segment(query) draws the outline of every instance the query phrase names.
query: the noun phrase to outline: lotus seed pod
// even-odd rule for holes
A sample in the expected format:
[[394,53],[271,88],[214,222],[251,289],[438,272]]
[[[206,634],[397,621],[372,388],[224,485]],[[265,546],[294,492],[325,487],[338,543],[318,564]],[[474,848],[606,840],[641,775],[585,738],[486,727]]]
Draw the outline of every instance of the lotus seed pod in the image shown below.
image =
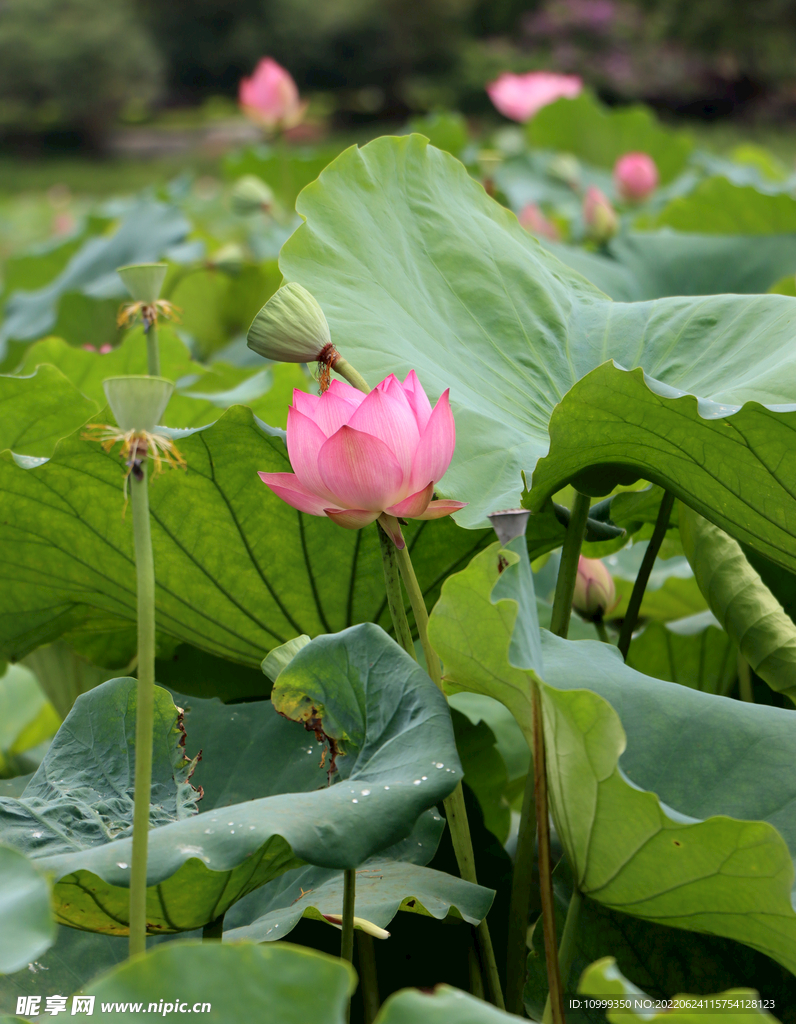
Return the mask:
[[609,571],[600,559],[590,559],[580,555],[572,606],[583,618],[591,621],[601,618],[616,605],[616,593],[614,581]]
[[117,272],[134,300],[151,306],[159,298],[161,289],[168,267],[165,263],[134,264],[118,268]]
[[295,283],[288,283],[279,289],[260,310],[249,329],[247,340],[248,346],[263,357],[276,361],[303,363],[317,361],[325,348],[331,344],[330,330],[320,305],[306,289]]
[[496,511],[487,515],[500,542],[504,547],[514,539],[525,534],[530,514],[529,510],[519,508]]
[[243,215],[269,209],[273,202],[273,192],[263,180],[256,175],[250,174],[242,177],[235,183],[231,195],[231,205],[234,212]]
[[132,431],[153,433],[174,391],[174,384],[165,378],[141,375],[129,375],[106,379],[102,384],[111,409],[120,429],[125,432]]

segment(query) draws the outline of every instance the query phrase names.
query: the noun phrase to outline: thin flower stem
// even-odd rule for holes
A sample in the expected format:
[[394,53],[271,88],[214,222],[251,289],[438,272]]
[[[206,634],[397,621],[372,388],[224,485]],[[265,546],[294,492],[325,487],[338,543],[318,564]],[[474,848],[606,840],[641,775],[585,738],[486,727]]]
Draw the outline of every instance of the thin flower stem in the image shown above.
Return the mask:
[[605,643],[611,644],[612,642],[609,636],[603,619],[601,617],[594,620],[594,625],[596,630],[601,641]]
[[158,334],[158,329],[156,321],[153,321],[145,331],[147,346],[147,371],[150,376],[160,376],[160,364]]
[[338,355],[331,367],[341,376],[356,388],[366,394],[370,393],[371,389],[360,373],[354,368],[349,361]]
[[524,1007],[523,993],[525,982],[527,958],[527,932],[531,904],[534,858],[537,830],[534,773],[531,767],[526,778],[512,880],[509,916],[506,997],[506,1008],[508,1012],[522,1016]]
[[591,498],[576,491],[562,551],[551,619],[550,631],[559,636],[566,638],[570,620],[579,559],[583,540],[585,533]]
[[583,898],[577,884],[573,884],[573,888],[566,916],[564,929],[559,948],[559,968],[563,986],[565,991],[576,950],[576,937],[580,911]]
[[[441,662],[428,637],[428,615],[423,596],[410,557],[408,547],[397,549],[397,558],[406,591],[410,601],[424,654],[428,673],[437,686],[442,690]],[[444,806],[461,878],[477,884],[474,854],[462,787],[460,783],[452,794],[445,799]],[[488,923],[484,920],[478,925],[477,930],[482,965],[486,975],[487,987],[493,1002],[500,1008],[504,1009],[504,1000]]]
[[356,930],[358,970],[364,1013],[364,1024],[372,1024],[378,1013],[380,1003],[374,941],[372,936],[361,930]]
[[648,544],[641,566],[637,575],[619,635],[618,647],[624,659],[626,660],[646,588],[651,572],[667,530],[675,498],[671,492],[664,491],[652,537]]
[[[344,887],[342,917],[341,959],[353,963],[354,933],[355,896],[356,882],[356,869],[345,869],[344,874]],[[346,1021],[350,1020],[350,1000],[345,1013]]]
[[413,641],[406,613],[398,563],[396,546],[377,522],[376,527],[378,532],[381,550],[387,600],[394,627],[396,640],[404,650],[417,660]]
[[147,480],[147,465],[143,462],[141,479],[131,478],[131,493],[137,584],[137,619],[138,653],[132,857],[130,881],[130,919],[129,956],[145,952],[146,945],[147,856],[152,773],[155,639],[155,578],[150,526]]
[[739,692],[742,701],[751,703],[755,703],[750,666],[748,662],[739,651],[737,660],[738,670]]
[[565,1024],[563,1005],[563,992],[556,937],[552,873],[544,732],[539,685],[534,681],[532,686],[534,758],[533,774],[538,836],[538,851],[543,934],[548,981],[549,1005],[545,1009],[544,1021],[551,1021],[555,1024]]

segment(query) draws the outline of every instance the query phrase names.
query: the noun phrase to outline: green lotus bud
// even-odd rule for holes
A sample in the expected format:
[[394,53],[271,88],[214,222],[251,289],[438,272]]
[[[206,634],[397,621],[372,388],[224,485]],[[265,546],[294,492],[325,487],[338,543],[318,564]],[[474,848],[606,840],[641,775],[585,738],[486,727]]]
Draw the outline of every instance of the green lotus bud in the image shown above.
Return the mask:
[[275,683],[279,675],[293,659],[298,652],[311,641],[308,635],[301,635],[284,644],[271,650],[261,663],[261,667],[264,674]]
[[590,559],[580,555],[579,560],[572,604],[573,609],[589,622],[600,619],[614,608],[617,602],[614,580],[601,559]]
[[245,260],[244,252],[241,246],[235,243],[228,243],[220,248],[208,261],[210,267],[232,276],[237,275],[242,270]]
[[117,268],[117,272],[134,300],[152,306],[160,296],[160,292],[168,267],[163,263],[129,265]]
[[262,179],[255,175],[249,174],[240,178],[233,187],[231,194],[231,205],[234,212],[243,215],[269,209],[273,202],[274,197],[271,189]]
[[153,433],[174,391],[174,383],[161,377],[138,375],[128,375],[106,379],[103,385],[108,402],[120,429],[125,432],[132,431]]
[[297,283],[288,283],[279,289],[261,309],[250,326],[247,337],[247,344],[254,351],[266,358],[276,361],[303,363],[318,361],[324,349],[331,344],[330,330],[320,305],[306,289]]

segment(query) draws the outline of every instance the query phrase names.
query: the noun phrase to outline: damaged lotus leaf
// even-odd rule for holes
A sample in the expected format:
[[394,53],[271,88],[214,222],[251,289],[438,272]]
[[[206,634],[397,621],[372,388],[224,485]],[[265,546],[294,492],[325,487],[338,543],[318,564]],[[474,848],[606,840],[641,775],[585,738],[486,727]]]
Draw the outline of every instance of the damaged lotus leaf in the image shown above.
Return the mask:
[[765,953],[793,972],[796,968],[796,915],[790,898],[796,852],[796,780],[791,769],[796,755],[796,718],[788,710],[720,698],[691,688],[644,676],[625,665],[615,647],[592,641],[567,641],[536,629],[532,584],[518,552],[495,544],[475,557],[467,569],[447,580],[432,616],[431,631],[449,685],[498,698],[512,711],[529,738],[531,674],[516,665],[533,667],[540,682],[547,746],[550,801],[558,833],[582,894],[612,909],[659,923],[729,937]]
[[[792,334],[795,300],[777,295],[677,297],[641,302],[615,302],[547,252],[522,228],[514,214],[491,199],[458,161],[413,135],[379,140],[346,150],[301,194],[296,209],[306,220],[282,247],[279,264],[287,280],[300,283],[316,297],[328,319],[333,342],[372,385],[390,372],[402,375],[413,369],[432,398],[448,388],[458,430],[455,456],[437,490],[444,496],[471,503],[455,519],[468,527],[481,526],[490,511],[518,506],[524,470],[528,478],[547,451],[560,464],[548,471],[531,507],[538,512],[553,491],[594,463],[619,462],[628,472],[670,488],[767,556],[796,566],[796,501],[787,481],[796,479],[790,422],[795,414],[778,407],[796,401],[796,355]],[[697,455],[719,440],[729,455],[712,460],[712,478],[698,464]],[[582,378],[599,373],[600,401],[576,391]],[[692,397],[669,409],[684,392],[709,407],[701,416]],[[603,470],[602,495],[614,489],[611,474]],[[557,427],[550,445],[551,416]]]
[[[220,748],[244,751],[257,732],[263,738],[268,726],[244,717],[242,730],[236,728],[235,710],[212,702],[221,720],[203,730],[208,741],[203,758],[215,760],[195,781],[205,778],[219,805],[195,814],[198,794],[188,781],[193,765],[183,752],[178,710],[165,690],[157,689],[153,790],[148,865],[148,926],[150,933],[178,932],[203,926],[225,912],[238,899],[286,871],[307,863],[338,870],[357,866],[409,835],[419,817],[453,790],[462,776],[446,701],[422,669],[377,626],[365,624],[307,644],[280,676],[281,689],[299,703],[305,694],[316,711],[312,722],[327,748],[344,748],[332,786],[325,785],[332,758],[327,754],[318,790],[320,748],[301,726],[273,716],[278,744],[262,747],[266,754],[282,753],[279,764],[259,783],[270,795],[252,794],[250,763],[242,759],[231,772],[229,762],[219,763]],[[27,854],[54,878],[54,906],[58,922],[109,934],[127,934],[128,918],[136,681],[116,678],[79,697],[40,768],[19,800],[0,799],[0,840]],[[284,712],[290,705],[275,694],[275,708]],[[203,708],[196,721],[212,719],[212,709]],[[238,802],[225,805],[223,788]]]

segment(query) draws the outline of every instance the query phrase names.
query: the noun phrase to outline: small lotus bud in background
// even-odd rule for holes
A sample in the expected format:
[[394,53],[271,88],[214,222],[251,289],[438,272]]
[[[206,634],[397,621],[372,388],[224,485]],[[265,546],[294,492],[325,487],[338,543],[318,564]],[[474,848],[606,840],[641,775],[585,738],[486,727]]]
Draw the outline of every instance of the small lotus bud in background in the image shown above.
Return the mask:
[[585,195],[583,205],[583,217],[588,237],[597,243],[602,244],[610,240],[617,232],[619,227],[617,214],[607,197],[596,186],[590,186]]
[[548,219],[537,205],[533,203],[528,203],[519,211],[518,218],[521,225],[530,233],[554,241],[560,241],[560,233],[557,227]]
[[161,263],[151,263],[124,266],[116,269],[129,293],[135,301],[148,305],[154,305],[158,298],[168,269],[167,264]]
[[125,432],[132,431],[139,433],[153,433],[160,418],[163,414],[174,390],[174,384],[165,378],[142,375],[128,375],[106,379],[102,384],[112,412],[120,429]]
[[276,361],[307,363],[321,360],[322,351],[332,344],[329,327],[320,305],[304,287],[296,283],[288,283],[283,286],[271,297],[254,318],[247,335],[247,346],[263,357]]
[[232,276],[239,274],[244,265],[245,259],[244,252],[240,245],[233,243],[228,243],[216,251],[208,260],[208,267],[210,268]]
[[615,584],[609,571],[600,559],[590,559],[580,555],[572,606],[579,615],[588,621],[599,620],[616,605]]
[[574,155],[567,153],[559,153],[550,162],[547,167],[547,171],[550,176],[568,185],[573,189],[578,187],[580,183],[581,173],[581,167],[579,162]]
[[240,215],[245,215],[257,212],[267,212],[272,206],[274,197],[271,189],[262,179],[255,175],[250,174],[240,177],[233,187],[231,194],[231,205],[234,212]]
[[271,131],[288,129],[300,123],[306,111],[307,103],[301,101],[297,86],[289,72],[272,59],[267,57],[260,60],[252,76],[241,80],[239,87],[239,102],[244,114],[256,123]]
[[641,152],[630,152],[620,157],[616,162],[613,173],[615,185],[621,198],[628,202],[641,202],[654,192],[659,182],[658,170],[654,161],[648,154]]
[[539,71],[519,75],[506,72],[485,87],[491,101],[499,112],[510,119],[523,123],[528,121],[543,107],[561,98],[575,98],[581,93],[583,85],[582,80],[578,77]]

